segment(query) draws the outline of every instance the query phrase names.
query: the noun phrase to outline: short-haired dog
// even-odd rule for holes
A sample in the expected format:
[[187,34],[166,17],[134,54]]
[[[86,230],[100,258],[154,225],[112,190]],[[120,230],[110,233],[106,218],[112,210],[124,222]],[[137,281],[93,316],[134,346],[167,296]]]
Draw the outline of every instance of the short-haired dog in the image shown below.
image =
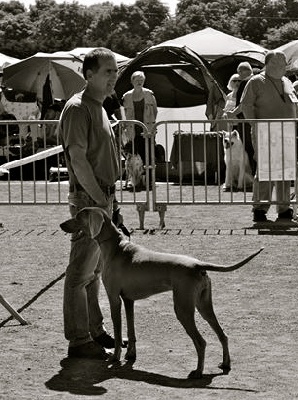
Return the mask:
[[121,310],[121,299],[124,303],[127,321],[128,346],[125,358],[134,361],[136,357],[136,340],[134,322],[134,301],[167,291],[173,291],[174,310],[178,319],[192,340],[196,349],[198,360],[196,369],[190,373],[189,378],[201,378],[203,372],[206,342],[200,334],[195,323],[195,310],[197,309],[201,315],[210,325],[217,335],[223,350],[223,359],[219,367],[227,374],[230,369],[230,358],[228,344],[228,339],[218,322],[212,305],[211,282],[206,271],[229,272],[238,269],[260,253],[261,249],[252,254],[243,260],[231,266],[218,265],[202,261],[188,256],[168,253],[156,252],[140,246],[131,242],[119,231],[105,212],[98,208],[84,208],[73,218],[61,224],[61,228],[65,231],[71,233],[79,231],[97,241],[101,249],[102,263],[102,278],[109,300],[114,328],[115,342],[115,349],[111,361],[119,361],[121,355],[122,333]]

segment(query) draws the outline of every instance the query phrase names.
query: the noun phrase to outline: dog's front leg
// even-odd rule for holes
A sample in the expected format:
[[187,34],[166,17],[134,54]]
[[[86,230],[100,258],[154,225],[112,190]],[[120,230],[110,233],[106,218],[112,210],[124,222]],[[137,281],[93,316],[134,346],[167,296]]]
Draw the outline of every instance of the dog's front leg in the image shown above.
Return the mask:
[[111,361],[119,361],[121,356],[122,333],[121,307],[121,300],[120,296],[114,297],[109,296],[110,307],[111,311],[111,316],[113,324],[114,329],[115,347],[113,356],[111,357]]
[[134,361],[136,358],[136,338],[135,334],[134,317],[134,301],[126,298],[123,298],[124,303],[125,307],[127,323],[127,327],[128,345],[127,352],[125,356],[125,359]]

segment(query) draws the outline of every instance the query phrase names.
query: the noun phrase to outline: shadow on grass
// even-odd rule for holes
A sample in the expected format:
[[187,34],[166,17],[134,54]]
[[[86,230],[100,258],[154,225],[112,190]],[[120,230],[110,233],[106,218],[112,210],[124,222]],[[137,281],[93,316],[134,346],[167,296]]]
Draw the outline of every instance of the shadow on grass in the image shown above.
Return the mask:
[[278,218],[275,220],[269,220],[262,222],[258,222],[254,223],[251,227],[247,227],[244,229],[251,230],[255,229],[258,230],[258,235],[298,235],[298,224],[296,221],[292,221],[279,219]]
[[50,390],[61,392],[67,392],[78,395],[102,395],[108,392],[103,386],[97,386],[110,379],[120,379],[129,381],[144,382],[148,384],[174,388],[193,388],[227,390],[231,390],[256,393],[256,391],[239,388],[209,386],[214,378],[225,374],[222,372],[215,374],[206,374],[200,379],[182,379],[140,370],[134,370],[132,362],[126,362],[122,364],[111,364],[105,361],[95,360],[69,358],[65,358],[60,362],[62,369],[44,384]]

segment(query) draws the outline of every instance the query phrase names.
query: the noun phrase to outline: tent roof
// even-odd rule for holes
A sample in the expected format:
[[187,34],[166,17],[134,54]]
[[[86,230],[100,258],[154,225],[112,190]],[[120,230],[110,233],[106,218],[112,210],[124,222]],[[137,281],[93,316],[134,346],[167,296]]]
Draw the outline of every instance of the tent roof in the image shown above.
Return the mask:
[[262,53],[266,53],[266,49],[249,41],[241,39],[211,28],[205,28],[205,29],[194,32],[159,44],[158,46],[186,46],[201,56],[209,60],[213,60],[219,57],[233,54],[238,52],[253,51]]
[[287,61],[287,65],[286,70],[287,68],[287,74],[289,75],[292,73],[296,73],[298,70],[298,40],[292,40],[294,41],[290,41],[290,42],[278,47],[279,48],[273,49],[276,51],[281,51],[285,53]]
[[206,104],[211,88],[215,90],[220,98],[223,93],[212,75],[209,63],[200,57],[191,50],[186,47],[168,46],[153,46],[148,49],[143,51],[135,58],[128,63],[120,72],[119,76],[115,89],[120,99],[125,92],[132,89],[131,80],[131,76],[134,71],[139,70],[145,71],[146,79],[145,86],[154,92],[159,107],[177,108],[182,107],[188,107]]
[[[61,55],[71,55],[79,58],[82,60],[83,60],[86,54],[91,51],[96,49],[98,47],[77,47],[79,48],[75,48],[69,51],[58,51],[52,54]],[[129,58],[118,53],[114,52],[113,52],[116,58],[117,63],[120,64],[124,63],[130,60]]]
[[[82,58],[84,58],[87,53],[97,48],[98,47],[79,47],[71,50],[69,53],[75,56]],[[129,58],[118,53],[114,52],[113,52],[116,58],[117,62],[129,61]]]
[[6,55],[2,53],[0,53],[0,70],[1,72],[3,68],[9,65],[19,61],[19,59],[12,57]]

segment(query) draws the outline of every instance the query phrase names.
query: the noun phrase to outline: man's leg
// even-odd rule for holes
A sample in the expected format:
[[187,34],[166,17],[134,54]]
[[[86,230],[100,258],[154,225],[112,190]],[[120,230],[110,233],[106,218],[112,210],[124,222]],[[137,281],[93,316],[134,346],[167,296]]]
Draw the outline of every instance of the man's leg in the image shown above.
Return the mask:
[[[69,340],[69,355],[77,357],[94,357],[105,358],[106,352],[96,343],[94,343],[90,332],[90,306],[94,308],[91,313],[93,325],[102,326],[103,318],[98,302],[99,277],[96,271],[100,255],[100,249],[96,241],[87,237],[80,232],[72,236],[69,264],[67,268],[64,289],[64,328],[66,340]],[[83,192],[77,192],[69,195],[70,207],[70,212],[73,217],[82,207],[94,206],[92,200]],[[90,305],[90,286],[93,300]]]
[[[253,215],[254,213],[253,220],[256,222],[263,222],[267,220],[266,215],[269,209],[272,195],[272,188],[273,184],[269,182],[262,181],[262,182],[259,181],[257,176],[255,176],[253,186],[253,203],[254,201],[253,208]],[[269,201],[263,204],[257,204],[261,201],[265,201]]]
[[277,204],[276,209],[279,218],[290,219],[294,218],[293,217],[293,211],[291,207],[290,209],[290,194],[291,182],[289,181],[277,181],[276,183],[275,181],[276,189],[276,196],[277,202],[281,202],[285,204]]

